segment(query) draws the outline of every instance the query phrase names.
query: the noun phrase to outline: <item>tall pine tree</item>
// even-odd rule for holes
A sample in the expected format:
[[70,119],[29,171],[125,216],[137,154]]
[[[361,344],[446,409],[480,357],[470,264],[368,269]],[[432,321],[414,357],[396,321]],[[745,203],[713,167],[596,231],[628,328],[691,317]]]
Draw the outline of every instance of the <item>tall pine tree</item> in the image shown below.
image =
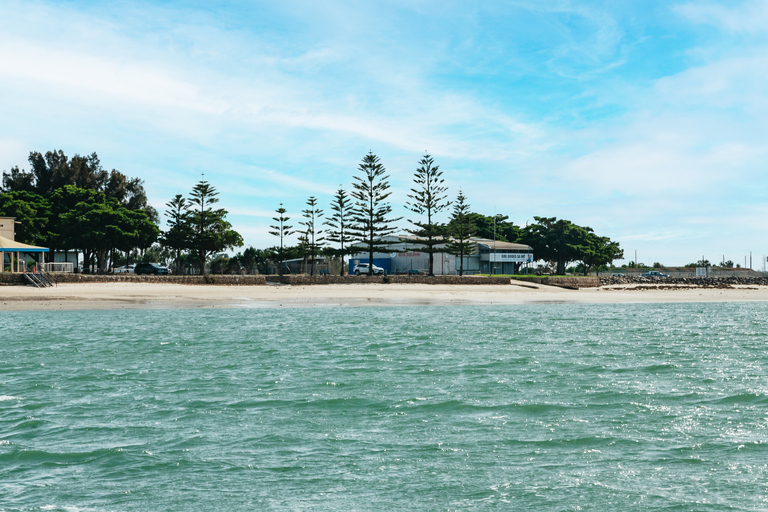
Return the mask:
[[372,269],[374,252],[378,250],[385,250],[389,245],[397,242],[385,241],[384,238],[393,234],[396,230],[394,223],[402,219],[402,217],[395,218],[391,217],[392,208],[386,200],[390,196],[388,178],[385,169],[377,156],[369,151],[358,168],[362,176],[354,176],[353,189],[351,195],[354,200],[352,220],[354,225],[350,231],[355,240],[362,242],[367,248]]
[[286,209],[284,208],[282,203],[280,203],[279,208],[274,211],[279,215],[272,218],[278,224],[269,226],[274,230],[269,232],[269,234],[280,238],[280,246],[276,248],[275,255],[278,262],[278,275],[283,276],[283,265],[287,252],[284,243],[284,239],[294,233],[292,230],[292,226],[287,224],[290,219],[291,218],[286,216]]
[[324,244],[323,230],[319,221],[323,216],[323,211],[317,207],[317,200],[313,195],[306,201],[307,208],[301,211],[305,220],[299,222],[304,226],[303,232],[305,240],[305,254],[309,260],[310,265],[310,276],[314,275],[316,257]]
[[416,185],[407,196],[411,200],[404,206],[410,211],[422,216],[421,220],[408,220],[416,227],[412,229],[406,229],[407,232],[418,237],[421,246],[415,249],[429,254],[429,275],[434,277],[434,254],[438,252],[437,245],[445,243],[444,232],[444,224],[436,222],[435,217],[450,205],[450,201],[447,201],[447,187],[443,185],[442,171],[435,165],[431,156],[427,152],[419,163],[420,167],[416,171],[414,175],[414,181]]
[[188,212],[190,204],[187,201],[181,194],[177,194],[172,200],[166,203],[167,209],[165,214],[168,219],[169,229],[161,234],[160,240],[162,244],[170,249],[175,254],[175,272],[178,274],[182,273],[181,268],[181,252],[189,248],[192,233],[190,224],[188,221]]
[[463,266],[465,256],[473,255],[476,250],[476,244],[469,239],[473,236],[477,229],[471,218],[470,211],[470,205],[466,202],[466,198],[460,189],[454,205],[451,219],[448,226],[448,230],[452,238],[445,249],[447,253],[457,256],[460,260],[459,276],[463,276]]
[[191,231],[190,248],[194,257],[198,260],[201,274],[206,274],[206,262],[209,257],[228,248],[239,246],[243,245],[243,240],[239,233],[231,229],[231,225],[225,218],[228,213],[225,209],[214,209],[213,205],[218,203],[218,191],[206,181],[202,180],[191,190],[189,202],[191,206],[188,215]]
[[336,193],[330,206],[332,213],[325,223],[329,227],[327,240],[339,244],[339,249],[332,249],[332,254],[339,257],[342,262],[340,276],[344,276],[344,258],[349,252],[348,244],[355,240],[350,234],[351,210],[352,202],[344,189],[340,188]]

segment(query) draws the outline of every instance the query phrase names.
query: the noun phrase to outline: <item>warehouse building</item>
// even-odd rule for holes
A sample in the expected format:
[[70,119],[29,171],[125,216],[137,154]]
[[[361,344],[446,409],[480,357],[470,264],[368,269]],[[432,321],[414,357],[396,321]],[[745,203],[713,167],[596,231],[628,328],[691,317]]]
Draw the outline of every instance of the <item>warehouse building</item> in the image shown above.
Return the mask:
[[[533,250],[529,245],[476,238],[469,239],[476,244],[474,254],[464,257],[464,274],[516,274],[523,268],[533,262]],[[429,254],[418,249],[423,246],[419,237],[402,235],[385,237],[383,240],[389,243],[387,252],[374,252],[373,264],[383,268],[387,274],[427,273],[429,268]],[[459,257],[444,252],[445,244],[436,245],[438,251],[434,255],[434,274],[439,275],[458,275],[460,266]],[[349,256],[349,273],[354,273],[355,266],[360,263],[368,263],[368,252],[360,252]],[[365,246],[357,242],[355,245],[365,251]]]

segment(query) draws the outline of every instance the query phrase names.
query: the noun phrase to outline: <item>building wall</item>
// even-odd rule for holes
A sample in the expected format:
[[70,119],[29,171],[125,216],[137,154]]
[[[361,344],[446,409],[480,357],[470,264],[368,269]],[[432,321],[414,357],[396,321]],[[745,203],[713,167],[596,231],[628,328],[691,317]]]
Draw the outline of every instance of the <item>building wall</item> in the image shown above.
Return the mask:
[[[383,268],[389,274],[404,274],[412,271],[427,272],[429,268],[429,253],[411,250],[415,243],[408,242],[391,244],[389,252],[374,252],[374,264]],[[434,263],[433,270],[436,275],[459,275],[459,262],[457,257],[444,252],[434,253]],[[481,272],[480,258],[479,254],[464,257],[464,274]],[[349,265],[350,273],[354,273],[354,268],[357,263],[368,263],[368,252],[349,255]]]
[[14,217],[0,217],[0,236],[8,239],[15,242],[15,232]]

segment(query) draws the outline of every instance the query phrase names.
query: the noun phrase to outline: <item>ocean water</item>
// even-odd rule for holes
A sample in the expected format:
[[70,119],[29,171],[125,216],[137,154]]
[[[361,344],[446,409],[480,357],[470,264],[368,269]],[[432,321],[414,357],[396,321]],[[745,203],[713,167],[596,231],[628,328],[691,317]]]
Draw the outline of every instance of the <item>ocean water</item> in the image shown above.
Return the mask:
[[768,305],[761,303],[598,305],[553,304],[497,307],[441,307],[30,312],[0,312],[0,511],[295,510],[623,510],[706,511],[768,509]]

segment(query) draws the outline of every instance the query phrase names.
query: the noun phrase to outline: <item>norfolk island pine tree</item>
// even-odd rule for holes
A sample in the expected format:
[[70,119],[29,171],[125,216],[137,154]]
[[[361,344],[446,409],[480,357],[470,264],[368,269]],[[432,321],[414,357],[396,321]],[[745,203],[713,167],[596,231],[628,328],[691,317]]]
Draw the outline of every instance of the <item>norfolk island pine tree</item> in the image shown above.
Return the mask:
[[436,246],[445,243],[444,230],[444,224],[436,223],[434,217],[445,209],[451,204],[447,199],[447,187],[443,185],[444,180],[438,166],[433,166],[434,162],[430,154],[426,153],[419,163],[420,167],[414,173],[414,182],[417,186],[411,189],[412,193],[407,195],[410,201],[406,203],[405,208],[426,218],[426,222],[421,221],[409,220],[417,229],[406,229],[406,232],[420,237],[422,246],[415,249],[423,252],[427,252],[429,257],[429,275],[434,277],[434,254],[437,250]]
[[463,269],[464,257],[473,254],[476,250],[476,244],[468,239],[475,234],[477,228],[471,220],[470,211],[470,205],[466,202],[466,198],[460,190],[455,202],[451,219],[448,225],[448,229],[449,233],[452,238],[445,251],[460,258],[460,264],[459,275],[463,277]]
[[364,158],[358,169],[363,176],[354,176],[353,189],[351,195],[354,200],[353,212],[352,216],[353,226],[350,231],[355,240],[359,241],[367,246],[369,257],[369,263],[373,266],[373,254],[378,249],[384,250],[394,242],[383,241],[384,237],[392,235],[397,229],[392,225],[403,217],[391,218],[392,208],[386,200],[390,196],[388,178],[385,169],[377,156],[370,152]]
[[327,240],[339,244],[339,249],[330,249],[331,254],[339,256],[342,262],[340,276],[344,276],[344,256],[350,253],[347,244],[355,240],[349,233],[352,213],[352,201],[345,191],[341,187],[337,190],[330,207],[332,213],[325,223],[329,227]]

